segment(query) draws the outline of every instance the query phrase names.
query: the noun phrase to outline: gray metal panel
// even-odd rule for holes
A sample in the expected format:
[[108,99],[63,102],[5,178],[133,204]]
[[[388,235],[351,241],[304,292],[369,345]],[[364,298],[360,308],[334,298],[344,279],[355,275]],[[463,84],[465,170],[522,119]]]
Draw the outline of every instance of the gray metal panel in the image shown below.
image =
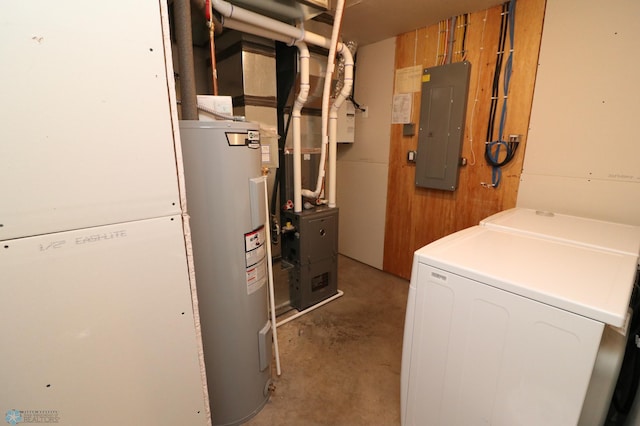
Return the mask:
[[297,309],[301,310],[313,305],[337,293],[338,220],[339,222],[338,208],[318,207],[318,208],[297,213],[291,211],[285,212],[283,221],[289,221],[295,226],[297,233],[290,232],[283,235],[282,257],[295,266],[290,271],[290,295],[291,305]]
[[458,170],[464,132],[464,128],[471,64],[465,61],[456,63],[425,69],[423,75],[420,122],[418,145],[418,153],[416,163],[416,186],[453,191],[457,188]]

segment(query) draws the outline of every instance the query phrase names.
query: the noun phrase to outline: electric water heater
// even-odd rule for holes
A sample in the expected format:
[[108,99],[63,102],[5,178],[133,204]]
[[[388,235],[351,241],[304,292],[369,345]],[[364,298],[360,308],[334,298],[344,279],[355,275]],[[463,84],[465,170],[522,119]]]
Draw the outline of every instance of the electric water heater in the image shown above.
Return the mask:
[[180,127],[186,187],[187,209],[190,218],[195,274],[204,349],[204,355],[213,425],[235,425],[243,423],[259,412],[269,398],[271,381],[272,335],[267,306],[267,261],[264,192],[265,179],[261,175],[261,155],[258,126],[252,123],[224,121],[181,121]]

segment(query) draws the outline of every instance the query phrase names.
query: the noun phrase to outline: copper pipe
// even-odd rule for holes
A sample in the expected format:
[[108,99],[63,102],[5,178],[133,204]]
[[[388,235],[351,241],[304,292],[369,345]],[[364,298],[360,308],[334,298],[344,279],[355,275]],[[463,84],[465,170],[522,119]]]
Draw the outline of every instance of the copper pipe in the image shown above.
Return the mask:
[[211,60],[212,72],[212,80],[213,94],[218,97],[218,86],[217,69],[217,65],[215,53],[215,34],[214,36],[215,29],[215,25],[212,19],[209,23],[210,47]]

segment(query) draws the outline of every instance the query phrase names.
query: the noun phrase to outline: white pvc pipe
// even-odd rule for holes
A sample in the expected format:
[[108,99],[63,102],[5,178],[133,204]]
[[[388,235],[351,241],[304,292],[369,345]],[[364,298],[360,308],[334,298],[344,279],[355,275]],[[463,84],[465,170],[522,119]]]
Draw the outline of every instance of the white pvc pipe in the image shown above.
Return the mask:
[[[291,39],[304,42],[322,47],[344,52],[349,50],[342,43],[334,43],[330,40],[324,37],[247,10],[233,5],[224,0],[212,0],[213,7],[225,18],[225,25],[245,32],[286,42],[291,44]],[[328,115],[324,107],[324,92],[323,94],[323,124],[322,133],[323,137],[321,155],[321,166],[316,191],[302,190],[301,185],[297,187],[300,193],[315,199],[320,193],[324,176],[324,166],[327,146],[330,142],[328,132]],[[337,36],[343,13],[344,5],[344,0],[338,0],[336,11],[337,22],[334,23],[335,42],[337,42]],[[334,54],[328,57],[332,65],[328,66],[325,78],[325,93],[327,84],[330,85],[333,68],[333,58]],[[302,202],[296,203],[295,170],[294,172],[294,211],[298,212],[302,211]],[[301,155],[294,147],[294,161],[296,155]],[[350,51],[343,53],[351,57]],[[330,169],[332,159],[330,154]],[[294,135],[296,127],[294,124]]]
[[296,45],[298,47],[300,56],[300,89],[292,110],[293,142],[293,174],[294,196],[294,212],[302,212],[302,196],[301,191],[302,187],[301,170],[301,111],[307,100],[310,88],[309,79],[309,50],[304,42],[297,42]]
[[[223,0],[212,0],[212,5],[223,17],[255,26],[277,33],[281,36],[285,36],[291,39],[302,41],[311,44],[326,48],[330,48],[330,40],[317,34],[305,31],[305,30],[279,21],[239,7]],[[250,27],[246,32],[250,33],[254,33]],[[228,22],[225,18],[225,23]]]
[[[279,377],[281,375],[281,371],[277,333],[277,327],[275,305],[275,296],[273,272],[273,266],[271,250],[271,240],[269,222],[264,223],[266,236],[265,239],[265,244],[267,248],[268,279],[268,283],[271,323],[275,358],[276,362],[276,372]],[[263,176],[266,219],[270,217],[270,211],[268,201],[269,200],[267,188],[267,176]]]
[[345,100],[351,92],[353,84],[353,70],[354,64],[352,54],[346,45],[341,44],[339,53],[342,55],[345,61],[344,84],[341,91],[333,103],[329,116],[329,180],[328,203],[329,207],[336,207],[337,151],[337,125],[338,111]]
[[222,23],[225,28],[229,28],[246,33],[249,33],[263,38],[276,40],[285,43],[290,46],[295,44],[296,38],[277,33],[271,30],[264,28],[255,26],[235,19],[227,18],[223,18]]
[[322,103],[322,116],[321,133],[322,137],[321,152],[318,174],[316,182],[316,187],[314,191],[308,190],[302,190],[302,194],[308,198],[319,198],[325,178],[325,173],[326,154],[329,143],[329,131],[328,127],[329,115],[329,104],[331,89],[332,78],[335,65],[335,56],[338,43],[338,39],[344,8],[344,0],[338,0],[334,17],[334,21],[329,50],[325,75]]
[[344,295],[344,291],[338,290],[336,294],[306,309],[288,317],[276,324],[276,327],[283,325],[303,315],[324,305]]

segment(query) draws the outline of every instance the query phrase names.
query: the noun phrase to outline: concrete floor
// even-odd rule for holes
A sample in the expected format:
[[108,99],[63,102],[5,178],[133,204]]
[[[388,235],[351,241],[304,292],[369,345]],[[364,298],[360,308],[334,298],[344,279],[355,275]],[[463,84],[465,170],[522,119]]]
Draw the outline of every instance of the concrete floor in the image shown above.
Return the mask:
[[[344,296],[277,328],[282,374],[278,378],[273,372],[275,391],[261,412],[246,424],[251,426],[296,425],[312,426],[326,425],[337,426],[378,425],[391,426],[400,424],[400,374],[403,327],[408,288],[408,281],[385,273],[341,255],[338,262],[338,288],[344,292]],[[287,315],[278,318],[283,320]]]

